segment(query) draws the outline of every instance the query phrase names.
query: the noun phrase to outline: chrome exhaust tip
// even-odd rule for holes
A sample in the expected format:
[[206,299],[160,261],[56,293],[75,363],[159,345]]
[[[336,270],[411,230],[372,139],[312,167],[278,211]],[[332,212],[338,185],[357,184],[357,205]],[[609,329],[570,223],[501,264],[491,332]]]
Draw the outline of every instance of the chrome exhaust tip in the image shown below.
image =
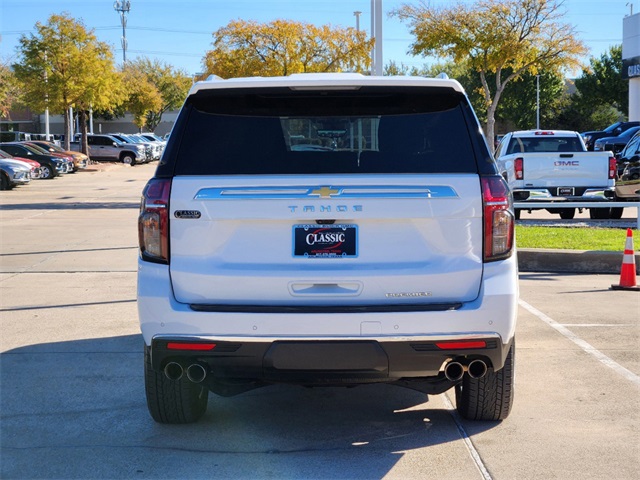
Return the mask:
[[191,382],[195,383],[199,383],[203,381],[206,377],[207,373],[205,369],[202,365],[198,364],[191,364],[187,369],[187,377]]
[[468,366],[468,373],[470,377],[475,379],[482,378],[487,372],[487,364],[482,360],[477,359],[470,362]]
[[461,363],[454,361],[447,363],[444,369],[445,376],[448,380],[453,381],[459,381],[463,376],[465,371],[465,367]]
[[170,380],[175,381],[179,380],[183,375],[183,367],[179,363],[175,362],[169,362],[164,369],[165,376]]

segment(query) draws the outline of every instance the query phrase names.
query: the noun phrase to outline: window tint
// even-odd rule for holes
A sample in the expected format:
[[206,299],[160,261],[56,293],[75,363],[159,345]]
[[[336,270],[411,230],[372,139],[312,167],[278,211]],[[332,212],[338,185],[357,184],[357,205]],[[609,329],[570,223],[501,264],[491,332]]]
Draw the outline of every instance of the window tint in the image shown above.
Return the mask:
[[551,152],[579,152],[583,151],[582,145],[577,137],[561,137],[542,136],[533,138],[512,137],[509,146],[507,150],[507,154],[520,153]]
[[193,99],[178,149],[175,175],[292,174],[354,173],[474,173],[478,171],[471,140],[461,103],[466,101],[462,95],[438,89],[437,93],[343,92],[327,92],[319,93],[287,91],[280,94],[208,94]]

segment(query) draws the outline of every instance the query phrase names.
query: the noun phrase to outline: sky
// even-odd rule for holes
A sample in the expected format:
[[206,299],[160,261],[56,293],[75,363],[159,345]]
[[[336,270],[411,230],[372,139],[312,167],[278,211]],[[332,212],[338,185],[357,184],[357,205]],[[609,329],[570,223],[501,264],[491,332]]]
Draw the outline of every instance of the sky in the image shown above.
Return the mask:
[[[213,32],[233,20],[254,20],[263,24],[278,19],[294,20],[320,25],[328,24],[341,27],[356,26],[356,11],[360,11],[360,29],[370,33],[371,0],[130,0],[131,6],[127,18],[126,36],[128,45],[126,55],[128,60],[143,57],[160,60],[191,75],[201,72],[204,54],[211,49]],[[0,0],[0,62],[10,64],[19,60],[16,50],[20,36],[34,33],[36,22],[46,23],[50,15],[66,12],[93,31],[98,39],[112,45],[117,64],[122,64],[122,30],[119,13],[114,11],[114,0]],[[590,55],[582,60],[588,65],[589,56],[599,57],[608,51],[610,46],[622,43],[622,18],[632,12],[640,12],[640,0],[565,0],[563,6],[566,13],[563,20],[575,27],[579,37],[590,48]],[[395,17],[387,17],[388,13],[406,3],[418,4],[420,0],[382,0],[384,16],[383,31],[383,60],[385,65],[390,61],[420,68],[436,61],[408,54],[412,39],[408,26]],[[432,5],[444,5],[456,3],[446,0],[424,0]],[[475,0],[461,0],[462,3],[472,4]]]

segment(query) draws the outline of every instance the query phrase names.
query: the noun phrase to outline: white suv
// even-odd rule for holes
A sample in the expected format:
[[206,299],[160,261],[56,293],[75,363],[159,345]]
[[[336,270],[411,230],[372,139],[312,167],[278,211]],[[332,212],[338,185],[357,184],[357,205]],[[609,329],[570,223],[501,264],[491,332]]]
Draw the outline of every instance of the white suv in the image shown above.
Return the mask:
[[209,390],[225,397],[273,383],[344,386],[383,381],[437,395],[455,386],[458,411],[467,419],[500,420],[508,416],[513,398],[515,331],[518,292],[511,195],[492,158],[476,118],[461,85],[451,80],[410,77],[368,77],[357,74],[305,74],[274,78],[214,79],[193,85],[154,176],[144,189],[139,224],[138,310],[145,347],[145,383],[149,412],[158,423],[195,422],[206,410]]

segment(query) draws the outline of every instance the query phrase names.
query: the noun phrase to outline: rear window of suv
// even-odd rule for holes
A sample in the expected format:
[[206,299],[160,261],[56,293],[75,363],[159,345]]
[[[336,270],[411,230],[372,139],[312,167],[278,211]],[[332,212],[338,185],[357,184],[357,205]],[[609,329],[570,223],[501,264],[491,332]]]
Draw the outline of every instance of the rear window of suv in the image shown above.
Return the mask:
[[298,91],[289,89],[237,90],[214,89],[201,91],[189,98],[182,112],[185,116],[176,156],[174,175],[386,173],[478,173],[471,135],[465,119],[468,103],[464,95],[449,89],[398,89],[363,87],[357,90]]

